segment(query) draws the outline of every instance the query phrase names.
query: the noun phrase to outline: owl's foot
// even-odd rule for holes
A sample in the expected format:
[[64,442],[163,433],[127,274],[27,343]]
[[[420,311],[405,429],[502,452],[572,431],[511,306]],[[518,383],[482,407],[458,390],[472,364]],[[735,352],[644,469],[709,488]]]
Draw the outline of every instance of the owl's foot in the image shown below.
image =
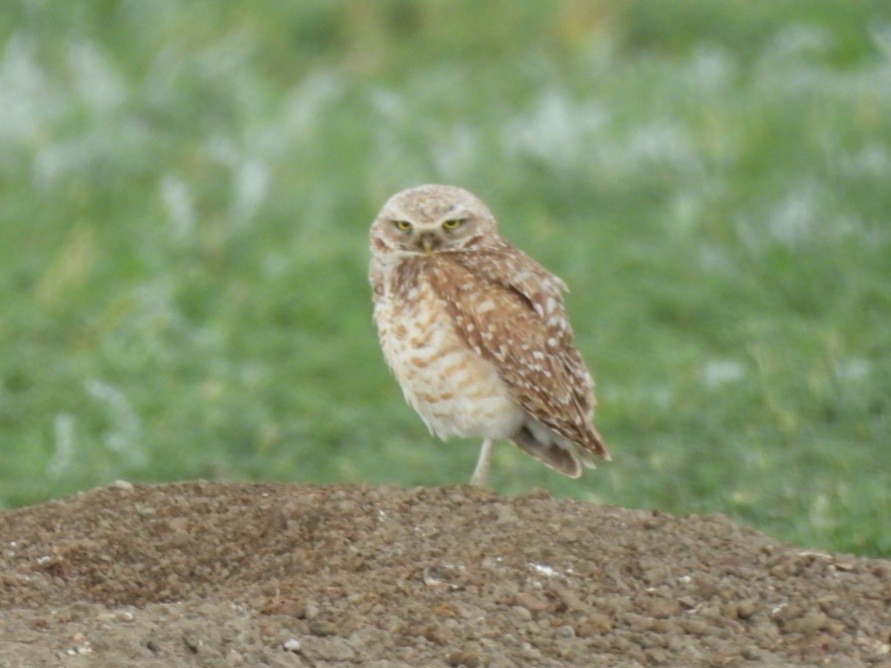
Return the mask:
[[480,487],[486,487],[491,458],[492,450],[494,443],[493,439],[485,439],[482,444],[477,463],[470,481],[470,485]]

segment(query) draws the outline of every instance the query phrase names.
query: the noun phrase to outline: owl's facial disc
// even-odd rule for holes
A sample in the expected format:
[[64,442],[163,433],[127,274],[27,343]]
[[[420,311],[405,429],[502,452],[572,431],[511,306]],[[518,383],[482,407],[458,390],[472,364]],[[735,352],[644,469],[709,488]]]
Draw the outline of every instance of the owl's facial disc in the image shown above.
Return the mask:
[[472,220],[470,215],[461,213],[461,215],[451,214],[441,219],[425,220],[412,219],[402,215],[386,218],[392,232],[392,237],[400,250],[429,255],[434,252],[459,249],[464,245],[466,234],[470,229],[468,225]]

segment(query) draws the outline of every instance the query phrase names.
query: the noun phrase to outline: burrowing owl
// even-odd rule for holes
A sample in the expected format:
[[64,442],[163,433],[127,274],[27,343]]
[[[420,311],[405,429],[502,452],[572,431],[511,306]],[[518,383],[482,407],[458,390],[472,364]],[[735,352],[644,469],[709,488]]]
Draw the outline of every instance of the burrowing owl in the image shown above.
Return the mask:
[[593,381],[573,341],[563,302],[565,283],[498,235],[496,223],[488,208],[474,194],[455,186],[423,185],[397,193],[386,202],[370,228],[371,259],[369,277],[373,289],[374,315],[384,356],[410,404],[438,437],[482,437],[484,441],[470,484],[485,485],[493,442],[506,438],[554,470],[573,478],[581,476],[580,460],[590,465],[590,454],[609,460],[609,455],[590,418],[594,406]]

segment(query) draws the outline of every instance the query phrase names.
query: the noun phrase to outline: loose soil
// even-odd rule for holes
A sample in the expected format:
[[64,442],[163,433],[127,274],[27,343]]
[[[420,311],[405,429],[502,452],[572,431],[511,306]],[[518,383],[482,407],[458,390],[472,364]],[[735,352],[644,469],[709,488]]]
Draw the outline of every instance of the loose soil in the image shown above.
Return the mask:
[[891,562],[810,551],[781,544],[718,515],[681,517],[554,499],[542,491],[511,499],[470,487],[401,489],[372,487],[206,483],[141,486],[122,482],[65,499],[0,514],[0,667],[221,666],[717,666],[824,665],[838,667],[891,666]]

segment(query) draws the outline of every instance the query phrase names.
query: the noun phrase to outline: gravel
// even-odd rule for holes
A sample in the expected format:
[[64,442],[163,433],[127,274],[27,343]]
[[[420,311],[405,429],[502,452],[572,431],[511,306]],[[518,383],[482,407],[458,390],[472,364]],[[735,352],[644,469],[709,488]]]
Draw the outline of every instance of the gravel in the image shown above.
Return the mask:
[[470,487],[425,488],[199,483],[146,486],[120,482],[66,499],[0,513],[0,666],[561,666],[891,666],[891,561],[810,551],[778,543],[719,515],[681,517],[556,499],[539,490],[514,499]]

